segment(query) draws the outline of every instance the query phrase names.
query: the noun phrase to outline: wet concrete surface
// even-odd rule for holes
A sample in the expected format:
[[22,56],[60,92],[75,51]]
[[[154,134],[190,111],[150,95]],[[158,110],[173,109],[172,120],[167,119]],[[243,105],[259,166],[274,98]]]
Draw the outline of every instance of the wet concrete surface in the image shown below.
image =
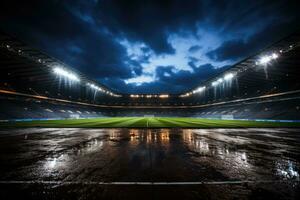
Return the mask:
[[12,129],[0,130],[0,199],[22,198],[27,199],[180,199],[299,199],[300,195],[299,177],[300,163],[300,129],[93,129],[71,128],[60,129],[50,128],[31,128],[27,129]]

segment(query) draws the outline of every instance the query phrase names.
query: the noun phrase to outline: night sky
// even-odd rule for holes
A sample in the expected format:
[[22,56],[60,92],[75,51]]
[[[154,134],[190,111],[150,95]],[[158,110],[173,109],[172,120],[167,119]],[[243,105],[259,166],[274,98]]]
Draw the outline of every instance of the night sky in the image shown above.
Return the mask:
[[16,37],[58,59],[105,85],[120,92],[131,93],[175,93],[182,92],[197,86],[208,78],[217,74],[231,65],[285,36],[295,31],[299,26],[299,6],[296,1],[284,0],[280,1],[238,0],[211,1],[183,0],[63,0],[41,0],[11,1],[2,0],[0,4],[0,29]]

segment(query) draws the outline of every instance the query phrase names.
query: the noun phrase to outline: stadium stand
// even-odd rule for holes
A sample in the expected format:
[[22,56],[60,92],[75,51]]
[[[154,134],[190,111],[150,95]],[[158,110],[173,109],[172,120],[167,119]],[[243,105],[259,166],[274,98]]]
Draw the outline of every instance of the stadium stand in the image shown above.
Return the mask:
[[98,83],[63,63],[45,54],[6,34],[0,33],[0,64],[2,72],[0,76],[0,99],[1,107],[0,120],[24,119],[83,118],[117,116],[142,116],[146,115],[157,116],[174,116],[235,119],[262,119],[293,120],[300,119],[299,109],[300,105],[300,72],[299,68],[300,33],[295,33],[285,38],[234,65],[218,75],[213,77],[202,83],[198,87],[180,94],[123,94]]

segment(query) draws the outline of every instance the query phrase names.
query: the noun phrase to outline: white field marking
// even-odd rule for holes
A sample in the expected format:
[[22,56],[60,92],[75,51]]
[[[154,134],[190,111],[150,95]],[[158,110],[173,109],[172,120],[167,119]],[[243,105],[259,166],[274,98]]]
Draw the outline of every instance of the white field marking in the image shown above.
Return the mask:
[[296,182],[298,183],[300,181],[294,180],[295,181],[287,180],[261,180],[253,181],[249,180],[239,181],[208,181],[188,182],[111,182],[91,181],[41,181],[36,180],[28,181],[21,181],[13,180],[11,181],[0,181],[0,184],[39,184],[70,185],[223,185],[234,184],[261,183],[279,183]]

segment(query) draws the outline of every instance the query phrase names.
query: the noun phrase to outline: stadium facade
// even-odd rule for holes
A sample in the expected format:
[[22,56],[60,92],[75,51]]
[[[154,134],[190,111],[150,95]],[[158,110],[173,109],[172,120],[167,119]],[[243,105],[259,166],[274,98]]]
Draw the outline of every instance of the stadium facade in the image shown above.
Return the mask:
[[119,116],[175,116],[232,119],[258,119],[281,120],[300,120],[300,62],[299,58],[300,34],[295,33],[267,47],[253,55],[237,63],[216,76],[205,81],[197,87],[180,94],[127,94],[118,92],[100,84],[62,62],[46,54],[27,45],[19,40],[1,32],[0,37],[1,74],[0,85],[0,103],[1,109],[0,120],[55,118],[77,118]]

